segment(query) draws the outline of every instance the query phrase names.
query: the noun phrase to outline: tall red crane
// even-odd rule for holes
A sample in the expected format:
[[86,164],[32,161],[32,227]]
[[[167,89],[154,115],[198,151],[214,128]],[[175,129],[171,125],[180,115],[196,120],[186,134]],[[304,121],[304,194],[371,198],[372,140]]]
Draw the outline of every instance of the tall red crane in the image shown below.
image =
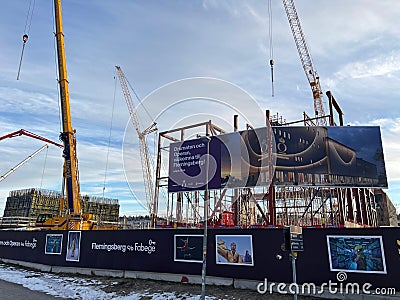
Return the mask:
[[62,148],[64,147],[63,145],[56,142],[50,140],[41,136],[23,129],[20,129],[20,130],[10,133],[0,137],[0,141],[7,138],[12,138],[18,136],[24,135],[30,137],[52,144],[58,147]]
[[314,100],[314,106],[316,125],[326,125],[325,113],[324,108],[322,101],[322,95],[323,93],[320,84],[320,79],[313,65],[311,57],[305,38],[297,12],[294,2],[294,0],[282,0],[284,5],[285,10],[296,46],[304,71],[311,88]]
[[[22,129],[2,136],[0,136],[0,141],[9,138],[11,138],[23,135],[40,140],[58,147],[63,148],[63,145],[60,144],[43,137],[34,133]],[[22,161],[15,166],[6,173],[4,175],[0,176],[0,182],[2,181],[11,174],[31,159],[37,155],[43,150],[48,148],[48,144],[46,144]]]

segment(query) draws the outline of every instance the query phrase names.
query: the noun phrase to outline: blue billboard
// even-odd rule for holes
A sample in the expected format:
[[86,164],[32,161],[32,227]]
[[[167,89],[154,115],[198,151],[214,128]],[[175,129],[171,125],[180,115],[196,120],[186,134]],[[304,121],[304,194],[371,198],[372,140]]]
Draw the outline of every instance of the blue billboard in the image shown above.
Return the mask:
[[170,144],[169,169],[168,192],[174,192],[211,189],[269,186],[273,181],[276,186],[293,186],[360,187],[368,187],[387,188],[387,182],[380,131],[378,126],[347,126],[343,127],[335,126],[330,127],[316,126],[309,127],[281,126],[274,126],[236,132]]

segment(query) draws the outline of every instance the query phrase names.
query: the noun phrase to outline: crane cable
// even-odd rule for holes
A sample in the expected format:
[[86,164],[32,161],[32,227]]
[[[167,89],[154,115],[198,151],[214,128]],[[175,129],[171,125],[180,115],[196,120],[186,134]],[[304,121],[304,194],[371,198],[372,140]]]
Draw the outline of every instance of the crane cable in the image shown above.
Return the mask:
[[52,14],[52,19],[54,39],[53,41],[54,65],[55,77],[57,84],[56,83],[57,95],[58,110],[59,124],[59,132],[63,132],[62,110],[61,103],[60,88],[59,81],[59,77],[57,57],[57,47],[56,32],[56,28],[55,23],[56,25],[55,14],[55,10],[54,3],[53,1]]
[[40,189],[42,189],[43,180],[46,167],[46,165],[48,154],[48,149],[49,147],[46,148],[46,153],[44,163],[42,174],[40,185]]
[[136,92],[133,87],[130,83],[129,81],[125,76],[125,79],[130,88],[134,94],[139,103],[139,105],[142,105],[147,115],[153,123],[154,122],[155,122],[154,120],[147,109],[146,108],[144,104],[139,96]]
[[[156,123],[154,119],[150,114],[146,107],[145,107],[144,103],[139,96],[133,87],[130,83],[128,79],[125,76],[125,79],[130,89],[131,89],[139,103],[138,106],[138,108],[141,104],[145,112],[150,119],[153,123],[153,124],[157,124]],[[154,173],[154,156],[156,145],[156,139],[155,137],[154,139],[154,143],[153,147],[154,151],[152,156],[151,154],[149,155],[150,161],[150,165],[151,169],[150,171],[153,175]],[[156,138],[157,137],[157,127],[154,134]],[[140,115],[136,114],[138,118],[140,117],[138,116]],[[146,142],[147,145],[147,140],[145,140]]]
[[113,101],[111,117],[109,134],[108,145],[106,160],[105,172],[104,176],[103,191],[103,199],[105,198],[105,194],[107,175],[109,159],[110,147],[112,133],[113,123],[113,119],[115,106],[116,94],[117,81],[117,77],[118,76],[114,75],[114,82],[115,82],[114,86],[114,90]]
[[270,58],[269,62],[271,71],[271,83],[272,93],[272,97],[274,97],[274,68],[273,49],[273,42],[272,37],[273,33],[272,24],[272,5],[271,0],[268,0],[268,9],[269,29],[269,38],[270,54]]
[[24,51],[25,46],[27,41],[28,41],[33,15],[35,4],[35,0],[31,0],[29,4],[28,10],[26,18],[25,26],[24,30],[24,34],[22,38],[23,42],[21,55],[19,65],[17,76],[17,80],[19,80],[22,62]]

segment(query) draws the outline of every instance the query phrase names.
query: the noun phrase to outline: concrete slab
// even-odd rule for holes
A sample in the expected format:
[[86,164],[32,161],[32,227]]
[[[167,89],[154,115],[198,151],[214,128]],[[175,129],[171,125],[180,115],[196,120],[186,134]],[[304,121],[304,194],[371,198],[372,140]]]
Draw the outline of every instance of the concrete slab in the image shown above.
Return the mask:
[[124,278],[125,276],[125,271],[123,270],[116,270],[98,269],[91,269],[91,275],[109,277]]
[[52,272],[55,273],[63,273],[78,274],[87,275],[91,275],[91,269],[84,268],[68,267],[52,266]]
[[51,272],[51,266],[47,265],[29,262],[6,259],[1,260],[6,263],[14,264],[17,265],[28,268],[39,270],[43,272]]
[[[131,278],[146,279],[163,281],[176,282],[183,282],[191,284],[201,284],[201,277],[202,276],[198,275],[176,274],[164,273],[144,272],[138,271],[125,271],[125,278]],[[233,286],[233,279],[229,278],[214,277],[208,276],[206,278],[206,285],[214,285]]]
[[178,274],[160,273],[151,272],[133,271],[125,271],[125,278],[149,279],[153,280],[164,281],[177,282],[181,282],[182,277],[183,276]]
[[233,284],[234,288],[242,289],[257,290],[257,287],[259,283],[260,285],[260,281],[251,280],[239,279],[233,279]]
[[[206,279],[206,285],[226,286],[233,286],[234,282],[235,281],[231,278],[215,277],[211,276],[207,276]],[[201,284],[201,276],[199,275],[187,275],[188,279],[189,279],[189,283],[196,284]]]
[[69,267],[65,267],[53,266],[52,268],[52,272],[57,273],[68,273],[75,274],[90,275],[95,276],[112,277],[116,277],[121,278],[125,277],[124,275],[125,271],[123,270],[115,270],[101,269],[83,268]]

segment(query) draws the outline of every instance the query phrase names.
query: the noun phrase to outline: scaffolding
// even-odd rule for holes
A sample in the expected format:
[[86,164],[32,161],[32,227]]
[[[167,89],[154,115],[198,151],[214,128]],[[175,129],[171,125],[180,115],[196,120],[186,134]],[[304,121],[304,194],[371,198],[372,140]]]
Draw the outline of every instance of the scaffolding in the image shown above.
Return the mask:
[[29,188],[31,189],[25,189],[10,191],[9,196],[7,199],[3,217],[25,217],[37,219],[35,218],[40,214],[58,214],[60,210],[60,199],[62,198],[61,193],[54,191],[42,189]]
[[[3,217],[9,220],[13,224],[12,218],[18,218],[22,217],[27,218],[30,220],[36,220],[39,214],[62,215],[61,208],[66,206],[65,200],[60,192],[56,191],[34,188],[28,188],[30,189],[25,189],[10,191],[5,207]],[[86,195],[81,197],[82,207],[82,213],[87,214],[93,214],[99,216],[100,220],[106,222],[117,222],[119,215],[119,204],[117,199],[111,199]],[[62,201],[64,201],[64,206],[61,206]]]
[[120,206],[117,199],[112,199],[100,197],[86,195],[82,197],[82,209],[83,213],[92,214],[98,216],[99,220],[97,221],[106,222],[118,222],[119,214],[119,210]]

